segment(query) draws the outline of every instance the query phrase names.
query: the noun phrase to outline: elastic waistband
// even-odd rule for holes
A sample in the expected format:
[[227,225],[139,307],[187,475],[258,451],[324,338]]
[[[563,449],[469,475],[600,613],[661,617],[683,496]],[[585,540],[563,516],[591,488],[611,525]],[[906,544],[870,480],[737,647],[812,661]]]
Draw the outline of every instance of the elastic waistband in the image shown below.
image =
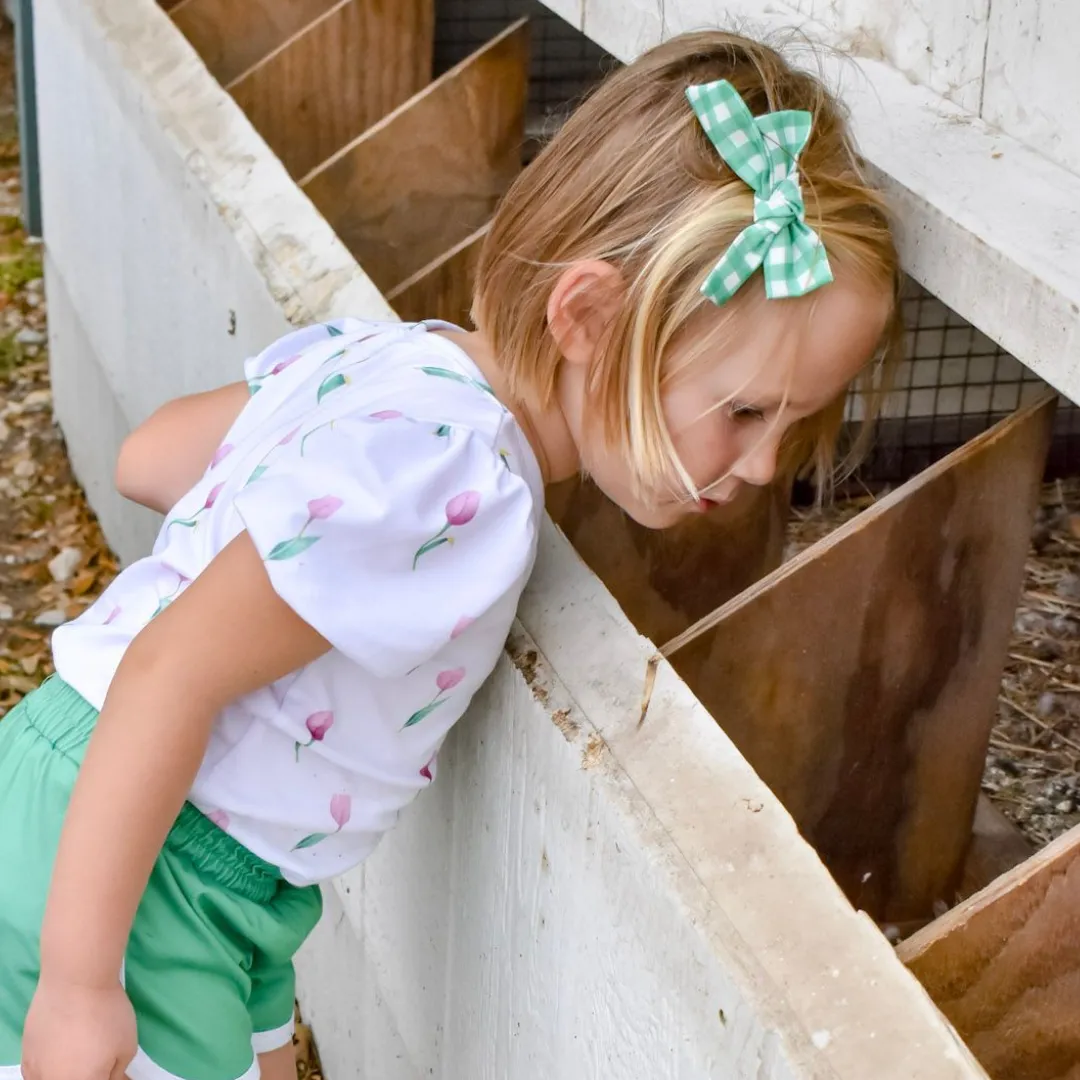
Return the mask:
[[[189,803],[185,802],[166,839],[166,848],[181,855],[201,874],[215,883],[256,903],[267,903],[274,897],[282,880],[280,870],[247,849]],[[27,723],[59,753],[79,764],[99,712],[73,688],[55,674],[21,703]]]

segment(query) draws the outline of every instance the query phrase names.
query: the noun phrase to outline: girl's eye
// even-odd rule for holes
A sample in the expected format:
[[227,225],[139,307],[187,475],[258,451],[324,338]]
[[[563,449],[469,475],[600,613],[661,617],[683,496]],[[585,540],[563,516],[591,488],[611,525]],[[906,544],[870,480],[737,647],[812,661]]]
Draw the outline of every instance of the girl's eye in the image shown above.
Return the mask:
[[764,411],[757,407],[741,403],[733,402],[729,408],[729,415],[733,418],[739,420],[764,420]]

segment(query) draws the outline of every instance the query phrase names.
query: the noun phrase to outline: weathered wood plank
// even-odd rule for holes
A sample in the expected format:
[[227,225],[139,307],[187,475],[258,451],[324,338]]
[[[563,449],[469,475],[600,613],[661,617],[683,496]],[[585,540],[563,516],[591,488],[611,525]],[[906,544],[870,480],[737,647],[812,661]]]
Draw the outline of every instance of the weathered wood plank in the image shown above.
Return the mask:
[[668,641],[778,567],[781,563],[790,498],[790,483],[782,482],[765,489],[748,488],[732,503],[702,516],[693,516],[671,529],[655,531],[636,524],[591,482],[574,479],[554,487],[547,498],[549,514],[588,565],[603,582],[638,631],[658,644]]
[[309,25],[231,83],[229,91],[289,171],[297,178],[310,171],[430,82],[434,17],[433,0],[339,0],[335,7]]
[[[951,0],[946,4],[936,0],[788,0],[789,5],[805,18],[792,18],[789,25],[797,25],[807,18],[818,20],[829,28],[831,41],[850,55],[883,59],[913,80],[928,87],[971,112],[978,112],[980,99],[990,0]],[[715,0],[664,0],[665,35],[669,36],[686,28],[709,26],[731,27],[722,10],[728,6]]]
[[912,970],[994,1080],[1076,1080],[1080,1075],[1080,827],[1075,828],[973,897],[952,910],[900,945],[897,954]]
[[312,22],[330,10],[340,0],[201,0],[164,0],[163,6],[170,9],[174,22],[195,48],[212,74],[224,85],[230,82]]
[[937,899],[951,899],[958,884],[969,839],[1054,411],[1054,400],[1047,399],[1014,415],[932,467],[663,648],[663,652],[793,815],[853,903],[880,919],[901,922],[926,916]]
[[470,326],[475,276],[482,247],[491,225],[486,224],[449,251],[439,257],[387,294],[387,300],[402,319],[407,321],[438,318],[466,327]]
[[1080,174],[1080,127],[1075,120],[1080,102],[1080,66],[1075,63],[1076,46],[1080,41],[1080,5],[1068,0],[1025,0],[1013,3],[991,4],[982,114],[985,120],[1039,151],[1075,174]]
[[385,292],[393,290],[487,222],[497,202],[520,170],[528,80],[528,24],[523,18],[302,179],[301,185],[368,273]]

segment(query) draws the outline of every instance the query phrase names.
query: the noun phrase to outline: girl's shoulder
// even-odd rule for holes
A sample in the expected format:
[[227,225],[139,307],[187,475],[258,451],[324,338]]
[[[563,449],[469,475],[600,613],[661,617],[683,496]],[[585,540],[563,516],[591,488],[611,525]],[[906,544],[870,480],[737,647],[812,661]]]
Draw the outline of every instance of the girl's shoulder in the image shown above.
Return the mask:
[[253,398],[242,419],[249,428],[274,423],[285,415],[318,415],[337,420],[347,416],[387,419],[405,418],[440,429],[467,427],[494,444],[514,425],[512,416],[497,398],[469,357],[453,343],[431,331],[451,325],[439,322],[399,323],[343,319],[301,328],[276,341],[246,363],[244,373]]

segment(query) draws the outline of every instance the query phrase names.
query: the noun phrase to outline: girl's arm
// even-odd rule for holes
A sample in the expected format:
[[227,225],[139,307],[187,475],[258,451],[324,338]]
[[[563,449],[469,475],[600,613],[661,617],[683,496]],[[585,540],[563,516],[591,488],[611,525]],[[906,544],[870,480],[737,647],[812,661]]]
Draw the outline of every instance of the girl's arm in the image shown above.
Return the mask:
[[234,539],[184,593],[135,638],[117,671],[86,752],[62,830],[42,931],[40,982],[24,1035],[24,1069],[37,1080],[90,1080],[114,1075],[106,1058],[123,1054],[127,1046],[114,1008],[122,959],[135,912],[167,833],[181,809],[203,757],[213,723],[225,704],[314,660],[330,648],[327,642],[277,596],[247,532]]
[[229,429],[251,395],[245,382],[237,382],[215,390],[179,398],[164,405],[129,435],[122,445],[117,462],[115,482],[118,491],[126,498],[165,514],[202,476]]

